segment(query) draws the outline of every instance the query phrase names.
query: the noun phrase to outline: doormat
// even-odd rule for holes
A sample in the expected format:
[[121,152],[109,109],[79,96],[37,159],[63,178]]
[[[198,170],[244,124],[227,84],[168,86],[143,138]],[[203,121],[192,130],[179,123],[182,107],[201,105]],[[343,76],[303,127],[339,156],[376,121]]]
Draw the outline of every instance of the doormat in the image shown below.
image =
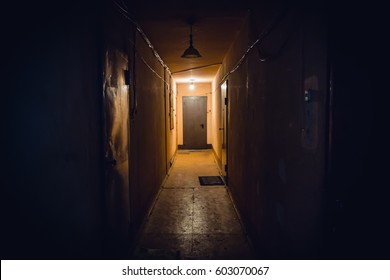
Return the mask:
[[201,185],[203,186],[214,185],[225,185],[225,184],[220,176],[199,176],[199,180]]

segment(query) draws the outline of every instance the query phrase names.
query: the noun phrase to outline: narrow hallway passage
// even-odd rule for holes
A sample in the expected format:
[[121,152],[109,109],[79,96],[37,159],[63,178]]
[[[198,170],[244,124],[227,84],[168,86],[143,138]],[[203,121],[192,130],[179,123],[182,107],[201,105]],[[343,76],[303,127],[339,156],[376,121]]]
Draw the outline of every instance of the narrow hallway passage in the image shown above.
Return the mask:
[[[389,153],[387,85],[388,67],[384,59],[388,51],[384,46],[386,8],[372,3],[343,5],[336,1],[291,3],[286,1],[214,1],[193,7],[193,3],[182,1],[103,0],[62,3],[58,9],[44,1],[7,2],[3,34],[4,42],[2,118],[4,161],[1,199],[2,223],[0,256],[9,259],[129,259],[129,247],[137,250],[133,258],[157,258],[154,254],[174,252],[172,258],[193,259],[252,258],[245,236],[249,238],[257,259],[390,259],[390,246],[388,168]],[[200,186],[198,176],[218,175],[220,169],[228,172],[227,186]],[[182,57],[191,45],[202,57]],[[245,225],[244,234],[235,210]],[[201,139],[195,147],[190,139]],[[180,149],[212,149],[198,151]]]
[[211,150],[180,150],[177,154],[174,164],[169,175],[158,196],[150,214],[144,226],[134,253],[134,258],[159,259],[173,258],[188,259],[253,259],[252,251],[227,190],[226,186],[221,185],[201,186],[197,176],[219,176],[218,170]]

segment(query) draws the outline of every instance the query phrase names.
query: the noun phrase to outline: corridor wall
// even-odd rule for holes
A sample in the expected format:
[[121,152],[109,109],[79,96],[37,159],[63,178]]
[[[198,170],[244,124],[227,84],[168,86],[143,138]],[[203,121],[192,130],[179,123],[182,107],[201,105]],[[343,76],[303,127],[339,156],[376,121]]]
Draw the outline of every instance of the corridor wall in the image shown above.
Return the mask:
[[[238,37],[225,58],[219,74],[214,82],[214,92],[219,93],[218,88],[223,81],[228,80],[228,185],[249,233],[260,257],[269,258],[310,258],[318,255],[321,244],[322,198],[324,183],[327,87],[327,64],[326,31],[321,11],[314,7],[288,7],[274,3],[255,7],[251,10]],[[305,91],[311,94],[309,101],[305,96]]]
[[[169,71],[151,49],[144,36],[127,15],[126,8],[113,1],[85,1],[81,3],[69,3],[49,12],[46,3],[26,3],[22,9],[11,3],[6,4],[11,16],[4,34],[8,43],[4,51],[6,55],[3,65],[7,68],[3,75],[5,96],[3,100],[2,120],[6,122],[3,128],[7,135],[4,141],[6,167],[1,207],[3,215],[1,259],[115,259],[128,257],[132,242],[151,204],[169,169],[172,159],[176,152],[176,126],[170,127],[169,92],[174,99],[175,92]],[[122,127],[129,135],[118,133],[117,127]],[[20,25],[17,21],[21,18],[30,24]],[[116,127],[106,125],[107,116]],[[107,104],[104,103],[108,93],[112,94]],[[119,165],[123,176],[116,176]],[[107,110],[106,105],[111,103],[116,105]],[[128,70],[129,76],[125,76],[124,70]]]

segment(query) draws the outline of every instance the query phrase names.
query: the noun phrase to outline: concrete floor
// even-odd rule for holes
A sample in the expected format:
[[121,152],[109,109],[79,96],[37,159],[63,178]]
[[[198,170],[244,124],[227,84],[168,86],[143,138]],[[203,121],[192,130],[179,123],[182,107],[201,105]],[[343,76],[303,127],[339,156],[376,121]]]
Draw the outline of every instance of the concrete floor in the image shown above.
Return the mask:
[[253,259],[252,251],[225,186],[201,186],[197,176],[217,176],[219,172],[211,150],[179,150],[169,176],[164,185],[147,220],[139,237],[133,257],[139,259]]

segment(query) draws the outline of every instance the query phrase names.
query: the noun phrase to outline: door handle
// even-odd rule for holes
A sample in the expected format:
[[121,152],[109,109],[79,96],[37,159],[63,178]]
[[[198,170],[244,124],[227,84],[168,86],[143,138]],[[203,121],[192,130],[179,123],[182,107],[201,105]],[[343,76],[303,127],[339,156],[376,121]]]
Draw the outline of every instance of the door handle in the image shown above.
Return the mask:
[[204,124],[199,125],[203,128],[202,129],[204,128]]
[[225,129],[223,128],[219,128],[220,131],[221,129],[221,131]]

